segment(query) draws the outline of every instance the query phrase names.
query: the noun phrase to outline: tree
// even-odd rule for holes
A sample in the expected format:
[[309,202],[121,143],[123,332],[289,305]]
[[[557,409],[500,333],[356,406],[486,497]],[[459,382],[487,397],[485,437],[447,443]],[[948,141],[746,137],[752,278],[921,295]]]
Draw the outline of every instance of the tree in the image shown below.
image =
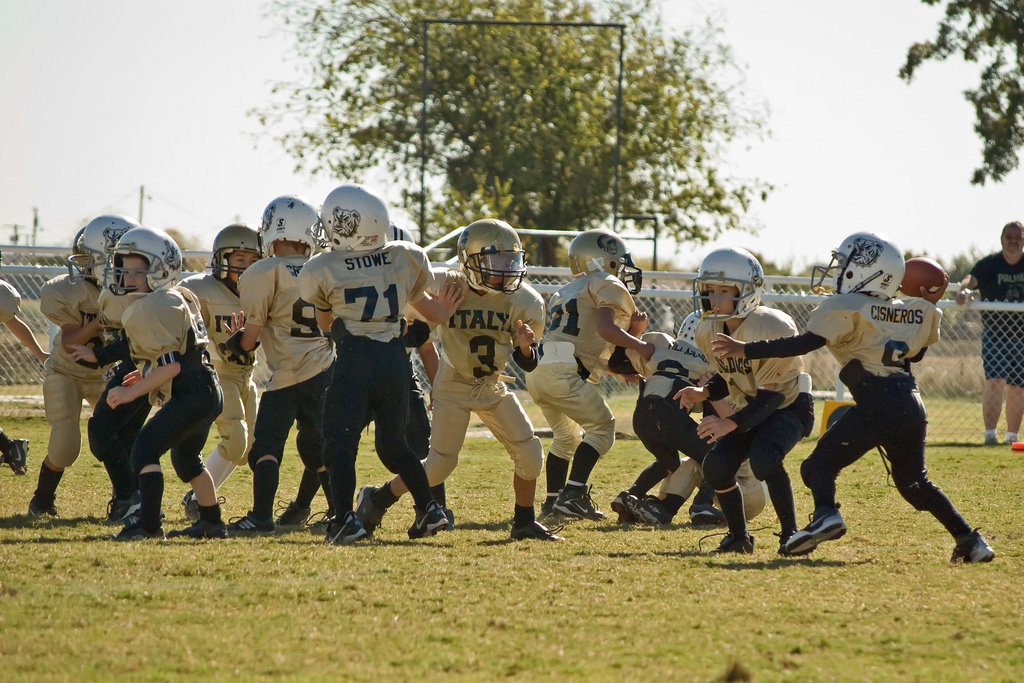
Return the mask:
[[[946,3],[945,18],[940,22],[935,40],[912,45],[908,50],[906,62],[900,71],[901,77],[909,82],[920,65],[927,60],[943,61],[958,52],[966,61],[984,64],[978,87],[964,92],[965,98],[974,105],[976,116],[975,130],[983,142],[982,165],[973,172],[972,183],[982,185],[989,180],[1000,181],[1019,166],[1019,151],[1024,142],[1024,19],[1024,3],[1020,0],[953,0]],[[944,0],[921,0],[928,5],[937,5]]]
[[[423,20],[442,18],[533,21],[620,22],[626,25],[620,176],[619,214],[659,214],[663,231],[682,241],[711,239],[725,229],[738,228],[748,206],[771,189],[763,182],[732,177],[723,169],[723,151],[736,140],[762,133],[761,109],[745,101],[729,50],[717,42],[720,33],[710,25],[675,36],[668,35],[651,0],[510,0],[499,4],[478,0],[279,0],[274,11],[295,35],[298,54],[309,66],[309,77],[302,83],[280,83],[274,89],[277,100],[255,114],[296,161],[297,171],[328,172],[345,181],[361,180],[369,169],[384,167],[394,177],[406,209],[418,216]],[[526,28],[518,25],[429,25],[427,125],[428,223],[432,237],[485,215],[497,215],[522,228],[575,229],[610,226],[613,201],[619,30],[606,28]]]

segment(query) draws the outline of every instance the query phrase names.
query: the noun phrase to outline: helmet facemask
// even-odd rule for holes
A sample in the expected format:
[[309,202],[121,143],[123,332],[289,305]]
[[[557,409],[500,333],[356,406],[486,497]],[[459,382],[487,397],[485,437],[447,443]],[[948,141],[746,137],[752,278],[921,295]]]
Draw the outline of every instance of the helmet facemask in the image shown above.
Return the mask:
[[643,271],[633,263],[630,254],[626,253],[621,259],[618,271],[617,276],[624,284],[631,295],[636,295],[640,292],[642,287]]
[[507,294],[517,291],[521,286],[523,278],[526,274],[526,265],[524,251],[485,251],[467,255],[463,266],[467,277],[474,286],[489,289]]

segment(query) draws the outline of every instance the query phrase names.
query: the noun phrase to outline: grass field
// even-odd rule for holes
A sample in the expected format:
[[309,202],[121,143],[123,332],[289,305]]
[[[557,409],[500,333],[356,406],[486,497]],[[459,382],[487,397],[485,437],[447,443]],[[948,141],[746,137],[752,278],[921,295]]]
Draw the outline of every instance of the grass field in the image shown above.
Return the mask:
[[[953,542],[932,517],[913,511],[889,485],[877,452],[867,455],[840,478],[839,496],[850,532],[806,558],[778,558],[774,516],[768,511],[751,523],[758,544],[753,556],[706,557],[718,540],[684,522],[664,530],[582,522],[565,527],[565,543],[507,542],[511,503],[511,464],[492,439],[471,438],[449,485],[449,502],[457,517],[457,531],[410,543],[404,531],[412,520],[411,502],[403,498],[370,543],[345,548],[325,547],[320,533],[297,531],[260,538],[115,544],[107,539],[116,529],[101,524],[109,491],[102,467],[86,454],[65,475],[58,500],[61,519],[34,524],[22,516],[34,486],[47,430],[43,421],[8,419],[4,430],[33,440],[28,477],[0,471],[0,680],[189,679],[478,680],[909,680],[932,681],[1020,680],[1024,675],[1024,605],[1021,512],[1024,457],[1005,448],[936,447],[929,451],[930,473],[998,552],[993,564],[949,565]],[[649,461],[638,441],[620,441],[591,478],[601,508]],[[226,515],[243,515],[251,501],[248,470],[237,472],[224,487]],[[179,503],[185,487],[170,476],[165,490],[166,529],[185,526]],[[788,458],[801,518],[810,511],[810,498],[798,479],[798,465],[813,445],[808,440]],[[386,474],[369,450],[360,454],[360,482],[378,484]],[[297,488],[298,460],[291,451],[282,472],[282,499]]]

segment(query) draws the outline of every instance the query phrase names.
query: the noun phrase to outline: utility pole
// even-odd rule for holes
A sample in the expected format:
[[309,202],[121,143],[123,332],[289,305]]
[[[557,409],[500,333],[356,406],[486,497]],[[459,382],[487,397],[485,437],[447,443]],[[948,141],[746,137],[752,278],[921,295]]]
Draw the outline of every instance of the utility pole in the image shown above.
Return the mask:
[[33,223],[31,239],[31,245],[35,247],[37,243],[37,239],[39,228],[39,212],[37,207],[33,207]]
[[140,184],[139,195],[139,200],[138,219],[140,226],[143,222],[143,207],[145,194],[144,193],[144,186]]

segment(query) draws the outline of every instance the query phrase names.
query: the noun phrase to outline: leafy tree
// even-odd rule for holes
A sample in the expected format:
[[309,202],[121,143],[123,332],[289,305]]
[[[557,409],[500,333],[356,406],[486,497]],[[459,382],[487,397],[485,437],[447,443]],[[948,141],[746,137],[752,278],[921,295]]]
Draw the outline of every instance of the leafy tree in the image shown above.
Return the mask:
[[914,44],[909,48],[906,61],[900,72],[901,77],[909,82],[922,63],[929,60],[942,61],[958,53],[968,62],[979,62],[984,65],[978,87],[964,92],[965,98],[974,105],[976,116],[975,130],[983,141],[982,165],[973,172],[972,183],[982,185],[989,180],[999,181],[1020,165],[1018,153],[1024,142],[1024,24],[1024,0],[921,0],[927,5],[945,4],[945,18],[940,22],[935,40]]
[[[500,4],[478,0],[278,0],[273,10],[296,37],[296,50],[309,69],[305,81],[276,84],[274,101],[255,113],[294,159],[298,170],[327,173],[348,181],[363,179],[369,169],[383,167],[393,176],[407,211],[419,215],[423,20],[443,18],[531,21],[620,22],[626,25],[620,171],[619,214],[659,214],[662,232],[683,240],[708,240],[726,229],[737,228],[747,207],[771,189],[763,182],[730,176],[721,160],[727,144],[762,132],[761,109],[745,101],[738,85],[740,74],[714,26],[671,36],[661,22],[654,0],[509,0]],[[610,226],[613,202],[619,33],[618,28],[536,28],[491,24],[429,25],[427,124],[428,239],[485,215],[497,215],[522,228],[575,229]]]

